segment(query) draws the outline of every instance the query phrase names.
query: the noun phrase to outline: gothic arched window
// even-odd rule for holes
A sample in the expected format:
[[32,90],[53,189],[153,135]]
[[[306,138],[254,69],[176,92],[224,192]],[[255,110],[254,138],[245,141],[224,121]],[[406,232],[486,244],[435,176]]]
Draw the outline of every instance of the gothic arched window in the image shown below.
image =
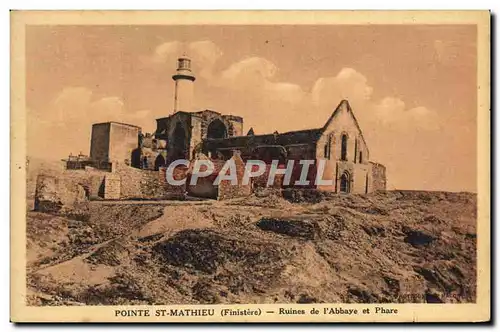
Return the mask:
[[327,142],[325,143],[324,150],[324,155],[325,159],[330,159],[331,157],[331,146],[332,148],[333,133],[329,134],[327,138]]
[[346,161],[347,159],[347,154],[348,138],[347,134],[342,134],[341,141],[341,160]]
[[355,144],[354,159],[354,163],[356,163],[358,158],[358,140],[359,139],[355,138]]

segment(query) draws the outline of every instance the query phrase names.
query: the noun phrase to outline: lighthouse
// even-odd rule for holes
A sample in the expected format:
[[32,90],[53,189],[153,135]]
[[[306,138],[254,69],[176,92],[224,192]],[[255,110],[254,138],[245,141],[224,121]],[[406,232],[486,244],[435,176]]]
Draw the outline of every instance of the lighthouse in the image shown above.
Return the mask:
[[176,73],[172,77],[175,83],[174,108],[174,113],[179,111],[183,111],[187,112],[192,111],[194,85],[195,77],[191,69],[191,59],[185,56],[183,56],[178,59]]

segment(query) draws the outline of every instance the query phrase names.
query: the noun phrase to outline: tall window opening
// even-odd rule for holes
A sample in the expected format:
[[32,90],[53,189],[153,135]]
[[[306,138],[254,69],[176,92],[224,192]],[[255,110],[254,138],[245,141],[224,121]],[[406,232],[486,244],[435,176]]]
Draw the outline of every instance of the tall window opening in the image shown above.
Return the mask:
[[346,134],[343,134],[341,138],[341,160],[345,161],[346,159],[347,161],[347,148],[348,138]]
[[324,148],[324,155],[325,159],[330,159],[331,157],[332,138],[332,134],[329,134],[326,142]]
[[366,175],[365,186],[365,192],[367,195],[368,191],[368,174]]
[[354,159],[354,163],[357,163],[358,153],[358,141],[356,137],[355,142],[355,146]]

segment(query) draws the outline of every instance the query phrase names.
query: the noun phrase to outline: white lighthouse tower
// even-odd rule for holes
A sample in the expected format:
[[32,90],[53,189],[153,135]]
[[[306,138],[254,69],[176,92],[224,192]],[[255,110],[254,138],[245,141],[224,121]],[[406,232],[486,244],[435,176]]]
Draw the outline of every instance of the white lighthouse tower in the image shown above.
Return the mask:
[[172,77],[175,82],[174,111],[174,113],[179,111],[183,111],[188,112],[194,110],[192,109],[194,94],[193,95],[195,77],[191,69],[191,61],[187,56],[183,56],[178,59],[176,74],[172,76]]

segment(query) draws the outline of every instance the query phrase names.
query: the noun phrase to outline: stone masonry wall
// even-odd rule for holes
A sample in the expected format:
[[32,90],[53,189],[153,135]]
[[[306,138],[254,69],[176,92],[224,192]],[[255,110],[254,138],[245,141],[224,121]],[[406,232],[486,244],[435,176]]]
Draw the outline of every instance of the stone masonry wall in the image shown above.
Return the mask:
[[[186,192],[186,182],[182,185],[175,185],[167,183],[166,178],[166,172],[167,168],[162,166],[159,170],[159,182],[165,189],[166,194],[165,194],[167,198],[172,199],[184,199]],[[188,168],[184,166],[177,166],[173,171],[172,176],[174,180],[181,180],[186,178],[187,174]]]
[[269,174],[270,172],[271,166],[270,164],[266,164],[266,168],[263,174],[259,176],[255,177],[251,179],[252,181],[253,188],[268,188],[266,187],[275,188],[281,188],[283,184],[284,174],[275,174],[274,181],[271,185],[268,185]]
[[[65,170],[56,174],[52,175],[61,181],[65,181],[69,183],[75,183],[82,186],[84,188],[89,199],[94,199],[103,198],[104,192],[104,178],[109,172],[99,170],[89,167],[84,170]],[[42,172],[40,175],[44,175]]]
[[245,164],[242,159],[239,153],[235,153],[231,159],[235,161],[238,184],[234,186],[229,180],[225,180],[221,181],[218,187],[218,200],[222,200],[240,197],[246,197],[251,195],[252,191],[251,180],[247,185],[242,184],[242,181],[245,170]]
[[114,173],[115,174],[120,177],[120,199],[161,199],[166,197],[166,187],[162,181],[160,172],[156,171],[144,170],[138,169],[122,164],[116,163]]
[[376,191],[381,190],[385,191],[386,189],[386,181],[387,183],[386,174],[386,170],[385,166],[382,165],[377,163],[371,162],[372,166],[372,191]]
[[120,199],[121,197],[121,181],[120,176],[116,175],[117,174],[110,173],[105,176],[104,183],[104,198],[107,199]]
[[34,210],[37,211],[56,214],[71,217],[80,220],[88,220],[88,196],[87,189],[79,183],[73,179],[67,177],[53,176],[41,174],[37,176],[37,181],[35,195]]

